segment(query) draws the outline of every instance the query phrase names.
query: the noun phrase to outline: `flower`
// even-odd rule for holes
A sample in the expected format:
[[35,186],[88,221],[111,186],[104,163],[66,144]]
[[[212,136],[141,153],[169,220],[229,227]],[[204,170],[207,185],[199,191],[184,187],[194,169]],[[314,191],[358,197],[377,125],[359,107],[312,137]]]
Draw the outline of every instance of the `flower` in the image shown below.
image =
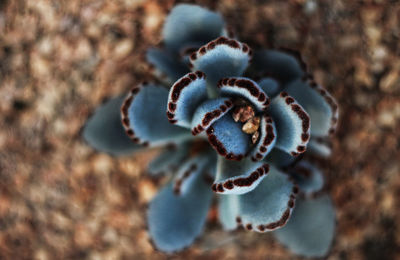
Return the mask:
[[[237,40],[229,33],[223,20],[219,14],[194,5],[180,4],[175,7],[167,18],[163,30],[164,48],[150,48],[145,55],[155,74],[164,84],[145,83],[132,89],[126,98],[120,97],[112,99],[99,108],[86,124],[83,134],[88,143],[99,150],[117,155],[128,154],[142,147],[167,147],[149,165],[148,172],[156,176],[167,175],[171,179],[149,204],[148,219],[149,233],[157,249],[167,252],[178,251],[190,245],[203,229],[213,193],[217,193],[219,218],[222,225],[226,230],[233,230],[240,226],[258,232],[275,231],[276,238],[296,253],[308,256],[322,256],[327,253],[333,238],[335,223],[335,215],[331,199],[325,194],[314,195],[324,187],[322,173],[313,165],[299,158],[306,150],[317,155],[328,156],[331,151],[326,142],[335,129],[338,118],[338,108],[334,100],[325,89],[315,83],[298,53],[286,50],[258,50],[253,53],[248,45]],[[122,125],[119,117],[121,102]]]

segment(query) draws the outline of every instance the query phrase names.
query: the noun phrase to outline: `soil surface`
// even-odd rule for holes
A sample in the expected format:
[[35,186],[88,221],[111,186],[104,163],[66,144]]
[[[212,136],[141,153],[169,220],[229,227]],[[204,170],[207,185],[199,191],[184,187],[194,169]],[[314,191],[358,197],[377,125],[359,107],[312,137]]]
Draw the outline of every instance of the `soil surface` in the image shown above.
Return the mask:
[[[211,213],[205,233],[190,249],[168,256],[155,251],[148,241],[145,219],[146,205],[163,181],[147,178],[145,170],[147,163],[158,151],[152,151],[125,158],[116,158],[97,152],[85,144],[80,135],[80,130],[87,118],[103,100],[127,91],[141,81],[152,79],[150,71],[143,59],[145,48],[160,43],[162,24],[168,12],[177,1],[113,0],[70,0],[66,1],[34,0],[1,0],[0,8],[0,259],[278,259],[300,259],[273,239],[270,234],[260,234],[241,230],[231,233],[224,232]],[[327,88],[339,102],[340,118],[338,130],[332,141],[333,153],[330,159],[313,159],[325,173],[327,181],[326,191],[332,196],[337,210],[337,229],[334,244],[328,259],[399,259],[400,251],[400,133],[400,2],[387,0],[363,1],[331,0],[326,1],[308,0],[273,1],[229,0],[216,1],[209,0],[196,2],[221,13],[241,40],[253,47],[287,47],[299,50],[319,83]]]

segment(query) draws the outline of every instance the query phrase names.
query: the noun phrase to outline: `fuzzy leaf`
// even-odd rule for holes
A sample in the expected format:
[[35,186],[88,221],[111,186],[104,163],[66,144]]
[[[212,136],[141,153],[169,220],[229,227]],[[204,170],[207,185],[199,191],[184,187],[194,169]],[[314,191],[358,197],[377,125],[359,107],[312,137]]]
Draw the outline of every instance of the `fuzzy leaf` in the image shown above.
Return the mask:
[[261,89],[270,97],[274,97],[280,93],[281,92],[281,88],[278,82],[275,80],[269,77],[265,77],[263,78],[257,82]]
[[225,96],[229,96],[240,97],[245,99],[249,101],[256,107],[258,111],[265,111],[270,103],[270,99],[258,85],[258,84],[250,79],[241,77],[235,78],[226,78],[219,80],[218,87],[220,90],[221,95]]
[[151,202],[149,206],[148,217],[148,221],[149,233],[156,247],[160,250],[166,252],[172,252],[180,250],[191,245],[197,236],[202,232],[206,219],[207,214],[211,203],[212,196],[212,192],[199,174],[192,184],[190,191],[180,197],[174,193],[174,182],[169,183],[161,190]]
[[244,157],[247,152],[249,148],[249,135],[248,135],[242,131],[242,127],[240,123],[233,120],[232,116],[228,113],[218,120],[211,126],[206,131],[209,141],[212,147],[216,150],[218,154],[224,157],[229,160],[240,160]]
[[269,165],[264,163],[258,162],[253,162],[249,159],[245,159],[239,162],[235,161],[229,161],[222,157],[218,157],[217,172],[216,178],[212,187],[213,191],[217,193],[226,194],[243,194],[251,191],[256,188],[258,184],[262,181],[269,171]]
[[123,119],[122,120],[124,126],[127,132],[133,140],[139,143],[154,146],[162,145],[170,143],[179,143],[192,137],[189,132],[184,129],[174,125],[169,122],[165,113],[165,109],[167,105],[168,94],[168,90],[163,87],[151,84],[150,84],[134,88],[125,100],[124,104],[121,110]]
[[187,143],[184,143],[173,148],[166,148],[156,157],[149,163],[148,170],[149,174],[153,176],[157,176],[167,174],[178,167],[183,160],[188,156],[189,146]]
[[237,229],[239,224],[237,220],[237,218],[239,215],[239,206],[238,195],[226,195],[222,194],[218,196],[218,206],[219,220],[225,230],[233,230]]
[[272,164],[279,168],[284,167],[286,167],[295,162],[299,157],[295,157],[291,155],[286,152],[274,147],[274,149],[268,154],[264,160],[270,164]]
[[200,155],[195,157],[191,158],[186,161],[180,166],[178,171],[174,179],[174,193],[178,195],[184,196],[186,193],[190,192],[190,188],[192,188],[194,182],[198,177],[198,175],[203,174],[204,170],[208,163],[209,159],[205,155]]
[[96,150],[118,156],[123,155],[127,155],[143,147],[137,144],[133,143],[125,132],[123,125],[122,127],[120,109],[124,99],[124,96],[119,96],[111,99],[96,109],[95,113],[89,118],[84,127],[82,133],[84,140]]
[[153,48],[149,48],[146,52],[146,58],[149,63],[154,66],[155,71],[154,72],[156,77],[162,79],[167,76],[166,82],[170,83],[174,82],[182,76],[189,72],[188,68],[183,62],[179,61],[179,56],[173,54],[161,49]]
[[306,82],[302,80],[296,80],[285,87],[285,91],[295,99],[306,111],[309,114],[311,122],[311,135],[314,137],[322,137],[327,136],[335,130],[338,119],[338,108],[336,102],[332,97],[326,90],[312,82]]
[[208,93],[215,96],[217,92],[216,85],[221,78],[241,76],[247,67],[251,58],[251,51],[248,46],[235,40],[223,37],[219,37],[218,39],[214,40],[203,46],[196,52],[191,55],[190,59],[192,67],[192,70],[199,70],[204,72],[207,76]]
[[255,69],[262,72],[266,72],[268,75],[282,84],[285,84],[295,79],[300,78],[304,75],[304,71],[302,66],[297,57],[281,51],[273,50],[262,50],[255,53],[254,58],[253,64]]
[[266,115],[264,115],[261,120],[260,129],[259,127],[260,134],[258,142],[251,152],[251,158],[253,161],[257,161],[261,160],[271,152],[274,147],[275,143],[277,139],[277,135],[276,128],[275,124],[270,116]]
[[326,195],[317,198],[308,200],[300,199],[296,202],[296,206],[291,218],[285,227],[276,231],[275,234],[279,241],[295,253],[308,257],[322,257],[327,255],[333,240],[335,227],[335,214],[331,199]]
[[296,164],[294,168],[291,171],[293,177],[295,181],[299,187],[301,192],[305,194],[306,196],[310,196],[316,192],[320,191],[324,185],[324,181],[322,173],[319,169],[308,162],[303,160]]
[[194,73],[189,73],[184,76],[175,82],[170,91],[168,97],[168,102],[167,115],[170,122],[183,127],[190,128],[194,113],[196,109],[201,103],[207,99],[207,95],[205,75],[201,71],[197,71]]
[[308,144],[307,150],[311,153],[317,156],[325,157],[329,157],[330,156],[332,151],[330,145],[327,143],[323,141],[316,138],[311,137],[311,138]]
[[190,4],[179,4],[174,7],[166,19],[163,30],[163,37],[166,47],[177,53],[188,47],[199,47],[207,42],[220,36],[224,30],[224,22],[222,18],[219,14],[198,6]]
[[295,156],[301,153],[305,152],[307,144],[309,140],[310,132],[310,119],[308,115],[300,105],[291,97],[286,92],[282,92],[272,100],[269,111],[276,125],[278,137],[276,143],[276,147],[289,153]]
[[230,229],[234,228],[233,219],[235,219],[237,225],[241,225],[248,230],[253,230],[259,232],[265,232],[277,229],[285,225],[291,214],[298,188],[293,183],[289,181],[288,177],[273,167],[270,167],[270,171],[267,175],[254,190],[242,195],[222,195],[229,198],[222,198],[223,203],[221,206],[223,211],[221,221],[226,229]]
[[239,215],[243,226],[247,229],[253,229],[256,231],[261,232],[270,231],[281,227],[285,225],[291,214],[294,203],[295,197],[298,191],[296,186],[290,181],[287,176],[272,166],[270,168],[270,172],[257,187],[253,191],[240,196],[239,197],[240,211]]
[[233,106],[232,101],[228,98],[216,98],[218,99],[213,99],[205,101],[205,102],[198,106],[196,110],[191,124],[192,130],[192,135],[196,135],[207,129],[211,125],[217,120],[230,111]]

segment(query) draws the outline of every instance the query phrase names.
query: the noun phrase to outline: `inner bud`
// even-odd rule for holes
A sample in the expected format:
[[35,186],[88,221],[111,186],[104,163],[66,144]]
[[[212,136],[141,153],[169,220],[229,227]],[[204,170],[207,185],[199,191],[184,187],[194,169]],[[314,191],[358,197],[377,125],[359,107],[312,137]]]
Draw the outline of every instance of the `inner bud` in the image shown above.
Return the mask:
[[260,117],[252,117],[243,125],[242,130],[244,132],[248,134],[253,134],[259,129],[260,123]]
[[254,117],[255,115],[254,109],[251,106],[247,105],[246,106],[236,107],[234,111],[233,112],[233,119],[237,122],[239,121],[243,123]]
[[246,101],[242,99],[236,99],[234,102],[235,108],[233,109],[232,116],[235,122],[240,122],[244,123],[241,130],[247,134],[252,135],[251,140],[254,145],[257,141],[259,137],[260,117],[255,115],[255,110],[251,104],[250,104]]

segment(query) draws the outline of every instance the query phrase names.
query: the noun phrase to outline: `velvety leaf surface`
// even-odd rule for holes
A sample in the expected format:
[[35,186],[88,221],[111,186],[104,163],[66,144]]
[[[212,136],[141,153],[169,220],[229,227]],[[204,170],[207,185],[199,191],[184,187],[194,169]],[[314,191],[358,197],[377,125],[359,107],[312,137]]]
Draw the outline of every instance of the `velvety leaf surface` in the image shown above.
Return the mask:
[[269,77],[265,77],[260,80],[257,83],[262,90],[271,98],[275,97],[277,95],[280,93],[282,89],[278,82],[272,78]]
[[243,44],[235,40],[223,37],[219,37],[218,39],[214,40],[203,46],[196,52],[191,55],[190,59],[192,67],[192,70],[198,70],[202,71],[207,75],[208,91],[209,95],[216,97],[215,96],[217,92],[216,86],[218,81],[223,78],[230,77],[241,76],[247,67],[251,58],[251,49],[245,44]]
[[231,115],[229,113],[224,116],[218,120],[211,126],[206,131],[209,141],[211,145],[217,152],[219,154],[230,160],[239,160],[243,158],[247,152],[249,148],[250,137],[242,131],[242,127],[240,123],[234,121]]
[[179,56],[164,50],[156,48],[149,48],[146,52],[146,56],[148,63],[154,66],[155,76],[163,80],[166,76],[167,79],[165,81],[172,84],[174,82],[182,76],[189,72],[188,67],[182,62],[180,60]]
[[303,160],[296,164],[293,170],[291,170],[292,175],[294,178],[296,183],[299,187],[301,192],[308,196],[309,196],[316,192],[320,191],[323,187],[324,183],[324,179],[322,173],[317,167],[306,161]]
[[151,146],[156,146],[171,143],[178,143],[191,138],[190,132],[185,129],[181,128],[170,123],[165,113],[168,97],[168,90],[163,87],[151,84],[147,84],[133,89],[126,99],[122,108],[123,123],[129,136],[135,141],[142,144],[147,144]]
[[314,137],[320,137],[327,136],[335,130],[338,119],[338,111],[336,103],[329,93],[321,87],[311,82],[306,82],[300,79],[292,82],[287,86],[285,87],[285,91],[295,99],[306,111],[310,117],[311,123],[311,135]]
[[144,146],[133,143],[125,132],[124,128],[121,122],[121,114],[120,110],[125,96],[118,96],[120,97],[115,97],[109,100],[105,103],[97,108],[92,116],[87,121],[83,129],[83,138],[90,145],[97,150],[114,155],[128,155]]
[[219,98],[215,99],[211,99],[204,102],[198,106],[194,114],[193,119],[191,123],[192,131],[192,135],[196,135],[207,129],[211,125],[217,120],[223,116],[230,111],[233,106],[233,104],[230,98]]
[[273,230],[281,227],[285,225],[291,214],[298,188],[289,180],[288,176],[284,174],[271,165],[270,168],[270,172],[253,191],[244,194],[237,197],[239,201],[239,215],[241,224],[248,230],[254,230],[258,232],[264,232]]
[[149,174],[153,176],[157,176],[167,174],[171,172],[172,170],[176,169],[179,164],[188,156],[189,147],[189,143],[184,143],[174,148],[166,148],[156,157],[149,163],[148,170]]
[[292,55],[280,51],[274,50],[261,50],[256,52],[255,53],[253,63],[255,69],[264,73],[267,73],[269,77],[273,78],[282,84],[285,84],[295,79],[300,78],[305,74],[297,58]]
[[238,228],[239,224],[237,221],[237,217],[239,216],[239,205],[238,196],[241,196],[239,195],[228,195],[220,194],[222,195],[218,195],[218,212],[219,220],[225,230],[234,230]]
[[174,194],[174,183],[172,182],[165,186],[156,196],[151,202],[149,206],[148,217],[148,222],[149,232],[155,246],[160,250],[167,252],[172,252],[180,250],[191,245],[197,236],[202,232],[213,194],[208,185],[205,183],[203,178],[199,175],[192,184],[189,192],[181,196]]
[[308,115],[300,105],[291,97],[286,92],[282,92],[272,100],[269,111],[276,125],[278,137],[276,143],[276,147],[289,153],[292,155],[296,156],[301,153],[305,152],[310,135],[310,119]]
[[255,107],[259,111],[265,111],[270,103],[270,99],[258,85],[257,83],[250,79],[241,77],[237,77],[235,78],[224,78],[219,81],[218,86],[220,90],[221,95],[226,96],[240,97],[245,99],[251,102]]
[[180,165],[179,169],[174,179],[174,193],[178,195],[185,196],[186,193],[191,192],[190,190],[194,184],[195,181],[198,177],[198,175],[203,174],[209,160],[206,155],[200,155],[189,159]]
[[329,157],[331,154],[332,150],[329,144],[326,143],[316,138],[311,137],[311,138],[308,144],[307,151],[317,156],[325,157]]
[[270,164],[272,164],[279,168],[288,166],[294,162],[299,158],[294,156],[293,156],[284,151],[281,150],[277,148],[274,148],[266,157],[264,160]]
[[186,4],[179,4],[174,7],[166,19],[162,33],[166,47],[176,52],[180,52],[182,49],[192,47],[198,47],[222,35],[224,28],[224,22],[222,18],[218,13],[212,12],[206,9],[196,5]]
[[183,127],[190,128],[194,113],[196,109],[201,103],[207,99],[207,95],[205,75],[201,71],[197,71],[194,73],[189,73],[185,75],[175,82],[171,88],[168,96],[168,100],[167,115],[170,122]]
[[251,152],[251,158],[253,161],[257,161],[261,160],[271,152],[274,147],[275,143],[277,139],[277,135],[276,128],[275,124],[270,116],[266,115],[264,115],[261,120],[260,129],[260,134],[258,142]]
[[306,200],[302,199],[298,199],[292,216],[285,227],[276,231],[275,234],[279,241],[295,253],[308,257],[322,257],[327,254],[333,241],[335,226],[335,214],[333,205],[331,199],[326,195],[317,198]]
[[260,162],[253,162],[247,158],[240,161],[233,161],[227,160],[223,157],[219,157],[217,165],[217,173],[216,178],[212,187],[213,191],[218,193],[229,194],[243,194],[251,191],[257,187],[257,186],[268,173],[269,172],[269,168],[268,164]]

